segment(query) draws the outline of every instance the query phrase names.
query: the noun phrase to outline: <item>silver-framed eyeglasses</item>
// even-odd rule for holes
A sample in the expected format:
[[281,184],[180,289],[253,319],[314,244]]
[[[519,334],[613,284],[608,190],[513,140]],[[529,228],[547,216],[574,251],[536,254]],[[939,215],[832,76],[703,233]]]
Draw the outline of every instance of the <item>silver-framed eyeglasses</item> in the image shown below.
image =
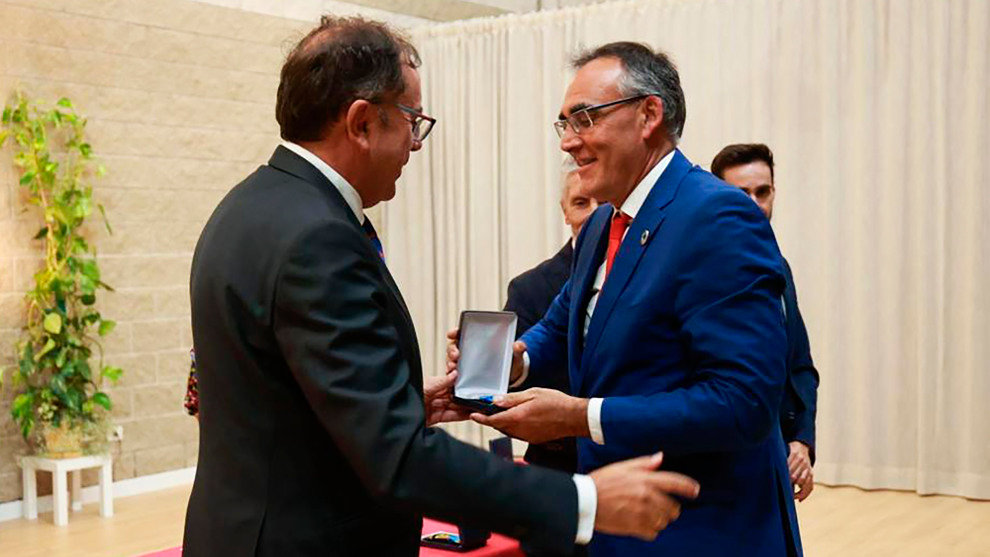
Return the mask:
[[412,131],[413,139],[419,142],[423,142],[429,134],[437,120],[412,108],[396,102],[395,106],[411,117],[407,119],[410,123],[412,127]]
[[568,126],[578,135],[590,128],[595,124],[591,113],[607,108],[625,103],[636,101],[652,96],[656,96],[655,92],[628,97],[605,103],[584,108],[576,111],[569,116],[558,120],[553,123],[553,127],[561,139],[565,135]]

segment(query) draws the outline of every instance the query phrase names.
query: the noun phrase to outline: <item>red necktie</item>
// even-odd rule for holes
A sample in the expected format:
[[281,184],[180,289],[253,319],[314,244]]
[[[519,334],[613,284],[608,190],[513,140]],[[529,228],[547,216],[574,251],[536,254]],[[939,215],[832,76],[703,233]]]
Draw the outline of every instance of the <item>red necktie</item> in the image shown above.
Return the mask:
[[633,218],[621,212],[617,211],[613,217],[610,224],[608,245],[606,257],[606,279],[611,269],[612,265],[625,233]]

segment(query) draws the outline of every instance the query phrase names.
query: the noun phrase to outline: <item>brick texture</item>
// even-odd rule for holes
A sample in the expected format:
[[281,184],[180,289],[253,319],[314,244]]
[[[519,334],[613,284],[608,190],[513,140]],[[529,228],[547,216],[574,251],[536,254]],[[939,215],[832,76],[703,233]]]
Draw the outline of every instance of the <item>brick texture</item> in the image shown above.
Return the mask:
[[[95,183],[95,200],[104,205],[113,228],[112,236],[94,217],[86,232],[98,249],[104,280],[117,291],[99,295],[99,309],[119,325],[103,342],[106,363],[122,366],[126,372],[118,385],[106,388],[114,401],[113,420],[124,428],[124,440],[113,445],[115,479],[123,479],[195,465],[198,450],[197,423],[182,410],[190,348],[188,278],[191,256],[201,228],[221,197],[251,170],[264,163],[278,140],[274,101],[280,64],[288,48],[309,27],[308,23],[182,0],[0,0],[0,97],[6,101],[17,87],[36,98],[52,101],[68,96],[89,120],[88,129],[95,153],[109,173]],[[30,241],[41,222],[23,201],[9,147],[0,150],[0,366],[13,363],[13,345],[23,321],[22,297],[41,261],[40,242]],[[21,497],[21,479],[15,456],[27,450],[8,414],[14,392],[8,380],[0,398],[0,503]],[[42,493],[50,489],[41,474]]]

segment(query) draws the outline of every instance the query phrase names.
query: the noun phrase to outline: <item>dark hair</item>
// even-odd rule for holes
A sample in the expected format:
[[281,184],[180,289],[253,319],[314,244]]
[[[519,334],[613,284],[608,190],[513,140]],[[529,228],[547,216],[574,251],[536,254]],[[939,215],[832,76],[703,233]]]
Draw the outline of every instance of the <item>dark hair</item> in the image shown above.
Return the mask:
[[619,84],[620,92],[623,96],[648,95],[656,95],[663,101],[663,122],[672,140],[676,144],[679,140],[683,131],[686,115],[686,104],[677,69],[669,57],[663,51],[654,51],[648,46],[642,43],[628,42],[613,42],[579,54],[572,60],[572,66],[577,69],[598,58],[613,57],[620,60],[625,70],[625,74]]
[[755,144],[734,144],[726,146],[716,155],[711,164],[711,172],[720,179],[724,179],[724,173],[728,168],[760,161],[766,163],[770,170],[772,181],[774,176],[774,169],[773,154],[766,144],[753,143]]
[[281,137],[288,141],[315,141],[324,137],[329,127],[339,119],[341,112],[355,100],[364,99],[374,103],[379,103],[401,95],[405,87],[402,71],[403,64],[416,69],[420,62],[418,53],[411,43],[385,24],[356,17],[341,18],[323,15],[318,26],[309,32],[290,52],[281,70],[276,106],[276,118],[279,124]]

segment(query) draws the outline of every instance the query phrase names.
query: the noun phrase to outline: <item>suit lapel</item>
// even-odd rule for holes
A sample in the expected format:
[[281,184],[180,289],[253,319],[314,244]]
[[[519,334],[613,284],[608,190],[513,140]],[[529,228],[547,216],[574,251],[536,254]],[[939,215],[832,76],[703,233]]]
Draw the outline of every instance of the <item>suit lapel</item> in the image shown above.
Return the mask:
[[[351,209],[338,190],[326,176],[310,163],[283,146],[278,146],[269,161],[270,166],[290,174],[317,188],[326,195],[329,201],[343,211],[347,218],[366,240],[364,243],[368,257],[375,261],[388,291],[391,295],[397,306],[412,340],[410,344],[415,355],[414,362],[418,366],[421,361],[414,327],[411,315],[391,274],[378,252]],[[420,375],[413,373],[414,381],[421,382]]]
[[[574,267],[571,279],[570,305],[568,325],[569,337],[569,359],[576,364],[581,362],[584,345],[583,331],[586,312],[597,271],[607,248],[607,231],[612,209],[611,205],[604,205],[593,214],[585,225],[585,236],[574,254]],[[573,373],[575,367],[571,366],[571,376],[572,388],[575,393],[579,392],[581,377]]]
[[669,164],[652,188],[643,205],[630,226],[620,246],[610,272],[598,298],[585,341],[584,350],[581,360],[582,379],[586,372],[591,358],[604,332],[606,324],[618,300],[628,285],[640,260],[650,244],[654,242],[665,219],[667,208],[676,195],[678,185],[691,168],[691,163],[677,149]]

